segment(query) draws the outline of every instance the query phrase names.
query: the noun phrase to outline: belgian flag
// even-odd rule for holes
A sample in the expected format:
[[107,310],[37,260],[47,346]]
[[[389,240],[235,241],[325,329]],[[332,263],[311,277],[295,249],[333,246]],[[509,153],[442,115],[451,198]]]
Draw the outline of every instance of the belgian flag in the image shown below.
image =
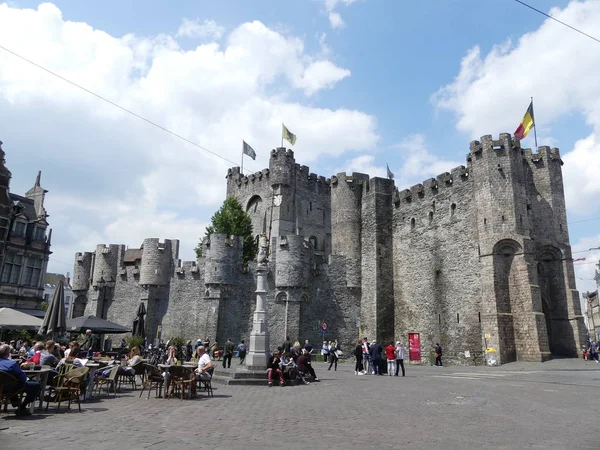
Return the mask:
[[529,106],[518,127],[514,133],[515,137],[520,140],[526,137],[530,130],[535,124],[533,106],[533,99]]

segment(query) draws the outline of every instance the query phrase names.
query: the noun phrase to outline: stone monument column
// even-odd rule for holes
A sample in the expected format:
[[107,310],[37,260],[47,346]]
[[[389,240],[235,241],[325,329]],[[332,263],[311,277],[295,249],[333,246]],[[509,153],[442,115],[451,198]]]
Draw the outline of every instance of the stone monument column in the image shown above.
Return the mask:
[[250,334],[249,351],[246,357],[245,364],[249,370],[265,370],[268,359],[270,355],[269,346],[268,314],[266,302],[267,296],[266,285],[268,269],[267,262],[268,264],[267,254],[268,242],[266,237],[263,233],[260,238],[259,243],[259,252],[257,260],[258,264],[256,269],[257,275],[257,288],[256,292],[257,296],[256,308],[253,317],[253,326]]

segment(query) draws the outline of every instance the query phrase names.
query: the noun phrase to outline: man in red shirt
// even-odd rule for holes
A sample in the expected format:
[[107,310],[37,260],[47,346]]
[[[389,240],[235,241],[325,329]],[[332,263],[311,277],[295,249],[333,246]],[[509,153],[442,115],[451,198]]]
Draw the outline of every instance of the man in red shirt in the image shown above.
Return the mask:
[[396,356],[395,349],[393,342],[390,342],[385,348],[387,363],[387,370],[388,376],[393,376],[395,371],[396,360]]

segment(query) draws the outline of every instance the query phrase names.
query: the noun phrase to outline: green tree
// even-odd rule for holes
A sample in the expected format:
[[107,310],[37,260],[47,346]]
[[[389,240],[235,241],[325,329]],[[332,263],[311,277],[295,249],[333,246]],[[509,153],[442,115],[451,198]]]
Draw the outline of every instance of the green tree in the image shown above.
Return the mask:
[[[234,235],[243,237],[243,264],[245,268],[248,262],[253,260],[256,256],[257,249],[253,234],[251,218],[243,209],[238,200],[234,197],[228,197],[224,202],[220,209],[211,217],[211,224],[206,229],[206,236],[213,234],[224,234],[228,236]],[[198,258],[202,257],[202,239],[195,249]]]

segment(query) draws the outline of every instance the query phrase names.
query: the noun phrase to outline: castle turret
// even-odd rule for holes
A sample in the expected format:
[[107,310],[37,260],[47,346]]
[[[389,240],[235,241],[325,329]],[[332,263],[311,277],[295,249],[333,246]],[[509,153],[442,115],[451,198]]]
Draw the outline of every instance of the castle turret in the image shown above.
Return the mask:
[[276,257],[276,268],[275,281],[277,288],[290,287],[304,287],[308,284],[310,269],[310,242],[302,236],[294,235],[288,235],[280,238],[277,242]]
[[332,251],[333,255],[346,257],[346,281],[348,287],[360,287],[361,283],[361,201],[364,185],[369,181],[369,176],[361,173],[352,173],[351,177],[344,173],[340,173],[331,179],[331,217]]
[[297,217],[298,201],[295,186],[295,180],[297,168],[294,157],[293,151],[281,147],[271,151],[271,155],[269,165],[269,177],[272,189],[272,194],[274,197],[272,218],[268,218],[271,223],[271,229],[270,236],[276,238],[297,233]]
[[393,279],[393,237],[392,230],[394,182],[388,179],[378,178],[372,178],[363,186],[362,207],[361,250],[362,292],[361,301],[361,331],[368,336],[376,338],[378,342],[390,342],[394,340],[394,285],[389,281]]
[[140,285],[156,286],[167,285],[174,270],[174,266],[173,261],[178,259],[179,241],[166,239],[162,244],[158,238],[149,238],[144,240],[142,247],[142,254],[140,272]]
[[125,247],[122,245],[111,244],[108,246],[101,244],[97,246],[94,258],[93,268],[92,287],[101,287],[103,282],[114,282],[117,278],[118,269],[122,263]]
[[237,278],[241,272],[243,248],[243,239],[238,236],[228,236],[221,234],[212,234],[205,241],[204,248],[206,261],[205,270],[205,284],[210,285],[214,284],[217,285],[232,285],[237,284]]
[[78,252],[75,256],[75,262],[73,274],[72,285],[73,291],[85,291],[89,290],[91,277],[94,253],[88,252],[83,253]]

